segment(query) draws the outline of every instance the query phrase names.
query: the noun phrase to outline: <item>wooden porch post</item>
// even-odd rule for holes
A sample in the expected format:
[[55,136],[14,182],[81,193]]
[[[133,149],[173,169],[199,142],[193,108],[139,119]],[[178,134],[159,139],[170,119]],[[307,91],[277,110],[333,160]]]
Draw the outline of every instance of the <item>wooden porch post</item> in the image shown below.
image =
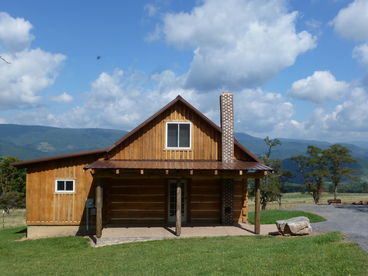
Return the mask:
[[181,202],[182,194],[182,185],[179,181],[177,184],[176,193],[176,235],[179,236],[181,235],[181,210],[182,206]]
[[96,237],[99,238],[102,236],[102,216],[103,196],[103,191],[102,186],[101,179],[97,179],[96,182],[95,198],[96,204]]
[[255,226],[254,231],[256,234],[260,234],[260,197],[260,180],[261,179],[257,178],[255,180]]

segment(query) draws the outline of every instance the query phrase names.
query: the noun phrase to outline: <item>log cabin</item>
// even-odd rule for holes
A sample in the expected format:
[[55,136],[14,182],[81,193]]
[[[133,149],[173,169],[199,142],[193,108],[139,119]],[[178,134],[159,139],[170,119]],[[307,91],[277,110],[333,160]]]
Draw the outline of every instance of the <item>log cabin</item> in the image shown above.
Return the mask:
[[230,225],[247,222],[248,210],[248,181],[254,178],[255,188],[255,204],[256,214],[255,233],[260,233],[260,179],[272,169],[263,164],[257,157],[238,142],[234,137],[233,93],[225,92],[220,95],[220,114],[221,128],[180,96],[177,97],[110,147],[103,149],[19,162],[12,165],[27,169],[26,186],[26,212],[27,234],[28,238],[82,234],[95,234],[97,238],[101,237],[103,228],[118,226],[126,227],[139,225],[152,226],[176,226],[176,235],[180,235],[182,225]]

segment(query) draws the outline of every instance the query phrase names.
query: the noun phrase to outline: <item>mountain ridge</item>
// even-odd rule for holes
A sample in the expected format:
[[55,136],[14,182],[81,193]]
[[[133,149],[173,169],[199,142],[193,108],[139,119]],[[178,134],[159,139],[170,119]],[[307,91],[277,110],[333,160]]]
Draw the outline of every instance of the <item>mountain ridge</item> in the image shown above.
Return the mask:
[[[96,149],[108,147],[117,141],[127,133],[127,131],[114,129],[92,128],[63,128],[44,126],[37,126],[9,124],[0,124],[0,156],[15,156],[22,160],[32,159],[76,152]],[[304,154],[309,144],[324,148],[328,147],[333,144],[325,141],[282,138],[277,138],[281,141],[281,145],[274,148],[271,157],[285,160],[295,155]],[[257,137],[244,133],[236,133],[237,140],[247,148],[257,155],[260,156],[266,152],[266,147],[262,138]],[[352,154],[356,159],[368,160],[368,149],[349,143],[340,143],[352,150]]]

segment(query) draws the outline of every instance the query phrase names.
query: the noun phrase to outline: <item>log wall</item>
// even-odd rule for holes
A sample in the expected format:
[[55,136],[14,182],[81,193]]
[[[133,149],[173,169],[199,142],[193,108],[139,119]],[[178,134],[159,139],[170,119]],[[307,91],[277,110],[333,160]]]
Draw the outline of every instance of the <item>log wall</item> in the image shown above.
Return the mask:
[[190,221],[194,223],[220,223],[221,219],[221,185],[219,180],[196,180],[191,182],[190,193],[189,211],[190,215]]
[[106,185],[105,181],[104,191],[105,195],[104,206],[106,218],[105,223],[117,225],[132,224],[163,224],[166,220],[167,188],[166,181],[158,179],[113,179]]

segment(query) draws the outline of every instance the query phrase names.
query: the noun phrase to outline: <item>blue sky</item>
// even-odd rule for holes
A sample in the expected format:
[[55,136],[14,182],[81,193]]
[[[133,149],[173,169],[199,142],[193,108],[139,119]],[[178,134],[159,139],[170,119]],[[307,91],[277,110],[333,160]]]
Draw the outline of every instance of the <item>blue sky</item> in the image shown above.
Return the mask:
[[269,0],[143,1],[35,1],[3,0],[0,10],[0,55],[11,64],[0,60],[0,123],[8,123],[70,127],[97,127],[129,130],[145,119],[173,98],[180,94],[216,122],[218,122],[218,96],[223,91],[231,91],[235,94],[236,130],[261,137],[267,136],[325,140],[334,142],[366,140],[368,136],[368,74],[368,0]]

